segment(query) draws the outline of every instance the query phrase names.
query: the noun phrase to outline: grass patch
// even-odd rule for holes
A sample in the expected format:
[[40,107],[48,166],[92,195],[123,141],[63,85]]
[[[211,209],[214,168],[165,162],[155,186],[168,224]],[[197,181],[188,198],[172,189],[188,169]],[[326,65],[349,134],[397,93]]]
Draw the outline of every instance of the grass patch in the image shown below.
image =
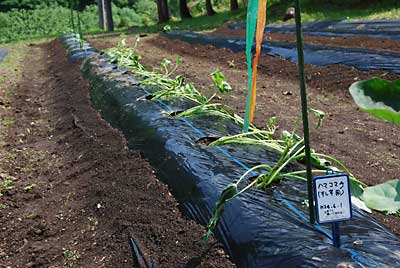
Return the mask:
[[30,184],[26,186],[22,189],[26,192],[30,192],[31,191],[36,187],[38,186],[35,184]]
[[[21,68],[23,65],[23,61],[27,52],[28,45],[33,42],[25,40],[27,41],[19,41],[12,44],[1,44],[0,49],[8,49],[9,53],[0,64],[0,68],[1,70],[0,75],[1,79],[0,87],[6,82],[11,80],[10,77],[15,76],[21,75]],[[46,40],[40,40],[33,43],[40,43]]]
[[3,196],[4,192],[6,192],[8,190],[12,189],[13,187],[14,182],[12,180],[6,179],[1,181],[0,182],[0,197]]
[[80,256],[77,250],[64,249],[63,251],[63,255],[64,259],[63,267],[71,268],[75,266],[76,262],[80,259]]
[[[13,94],[16,87],[17,81],[19,81],[22,75],[22,68],[24,59],[27,52],[28,51],[27,42],[21,42],[11,45],[7,44],[0,45],[0,48],[8,49],[9,53],[0,64],[0,98],[3,103],[11,103]],[[13,124],[12,120],[8,120],[2,119],[7,116],[0,114],[0,126],[8,126]]]
[[[378,19],[398,19],[400,16],[400,3],[396,0],[386,0],[376,1],[368,3],[368,1],[346,1],[338,0],[330,1],[333,3],[316,3],[316,0],[306,0],[302,2],[302,21],[329,20],[355,20]],[[268,10],[268,23],[282,23],[282,17],[288,7],[294,7],[294,1],[282,1],[274,0],[270,2]]]
[[2,119],[4,120],[0,120],[0,125],[6,126],[10,126],[14,125],[15,121],[11,119]]
[[11,96],[13,95],[13,87],[16,82],[21,78],[22,74],[22,67],[24,66],[24,62],[25,58],[28,53],[33,53],[29,46],[40,44],[45,42],[49,40],[49,38],[43,38],[36,40],[22,40],[16,41],[12,43],[6,44],[0,44],[0,49],[8,49],[9,53],[0,64],[0,97]]
[[236,22],[245,22],[246,16],[246,8],[241,8],[237,11],[233,12],[225,10],[220,11],[212,17],[205,15],[201,15],[188,19],[181,19],[174,17],[167,23],[150,25],[151,26],[137,27],[133,27],[128,30],[128,33],[153,33],[162,31],[165,26],[168,25],[174,30],[195,31],[200,31],[211,30],[219,27],[225,23],[229,21]]

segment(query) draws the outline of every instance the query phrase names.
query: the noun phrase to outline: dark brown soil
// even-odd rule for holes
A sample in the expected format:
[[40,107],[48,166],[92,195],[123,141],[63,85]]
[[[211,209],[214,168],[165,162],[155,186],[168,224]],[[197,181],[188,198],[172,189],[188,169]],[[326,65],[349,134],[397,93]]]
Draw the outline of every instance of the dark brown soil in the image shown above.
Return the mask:
[[[22,69],[8,70],[3,68],[0,73],[7,81],[0,86],[1,92],[0,114],[2,119],[14,119],[13,123],[2,121],[0,153],[0,182],[3,187],[5,179],[13,183],[1,189],[3,194],[0,198],[0,267],[143,267],[133,264],[132,254],[128,240],[134,238],[148,259],[153,256],[158,267],[184,267],[193,258],[202,254],[212,243],[205,244],[200,241],[205,231],[203,227],[182,216],[174,199],[165,185],[159,182],[154,171],[138,151],[129,151],[121,134],[110,127],[90,105],[87,82],[81,77],[78,64],[68,63],[63,49],[58,41],[53,42],[25,47],[25,55],[18,64]],[[198,267],[234,267],[220,246],[215,246]],[[22,76],[17,75],[21,70]]]
[[[369,38],[365,36],[341,37],[328,37],[320,36],[304,35],[304,42],[309,44],[316,45],[334,46],[338,47],[353,48],[364,48],[374,50],[382,50],[387,51],[400,52],[400,46],[398,41],[387,39],[379,39]],[[266,40],[279,41],[296,42],[296,36],[293,34],[267,33],[264,37]],[[238,37],[245,38],[245,29],[235,30],[224,27],[216,30],[211,33],[217,35],[233,36]]]
[[[348,91],[349,86],[354,82],[375,76],[391,80],[400,79],[399,75],[390,74],[380,71],[363,72],[349,67],[337,65],[322,67],[306,65],[306,75],[308,87],[309,107],[326,111],[327,117],[321,129],[311,129],[311,136],[312,146],[316,151],[330,155],[342,161],[356,177],[371,185],[377,184],[392,179],[399,178],[400,168],[400,141],[398,137],[400,132],[400,126],[378,120],[359,110],[354,103]],[[151,35],[143,38],[138,49],[143,58],[143,63],[149,66],[159,64],[163,58],[173,59],[178,55],[182,56],[184,60],[178,71],[201,90],[207,94],[211,94],[213,85],[209,74],[216,69],[221,70],[234,89],[232,93],[222,96],[222,102],[235,110],[238,114],[243,116],[247,89],[246,61],[244,53],[234,53],[226,49],[217,49],[211,46],[194,45],[156,35]],[[277,57],[261,56],[259,66],[257,108],[255,118],[255,124],[260,127],[265,125],[269,117],[276,116],[279,124],[278,132],[285,129],[291,130],[294,123],[300,114],[300,102],[297,65]],[[400,218],[374,213],[374,216],[391,229],[395,234],[400,234]],[[90,40],[96,47],[101,49],[114,46],[120,38],[111,38],[101,39],[93,38]],[[133,44],[134,36],[130,36],[128,43]],[[314,126],[316,121],[311,119]]]

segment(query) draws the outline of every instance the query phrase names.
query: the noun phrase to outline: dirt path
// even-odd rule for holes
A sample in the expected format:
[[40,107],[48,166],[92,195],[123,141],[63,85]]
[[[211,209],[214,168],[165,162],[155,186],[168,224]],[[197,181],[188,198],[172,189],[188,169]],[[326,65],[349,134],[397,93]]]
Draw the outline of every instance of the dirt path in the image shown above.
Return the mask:
[[[185,267],[189,260],[198,256],[212,244],[200,243],[205,228],[185,219],[179,212],[178,205],[164,184],[160,183],[151,167],[139,152],[130,152],[122,136],[108,125],[91,106],[88,97],[88,83],[80,76],[79,65],[66,62],[65,51],[57,41],[48,43],[23,47],[24,54],[17,59],[10,55],[11,59],[16,61],[15,69],[1,69],[0,74],[2,78],[0,110],[1,119],[0,174],[0,267],[142,267],[134,266],[128,240],[134,237],[147,258],[154,257],[158,267]],[[221,247],[217,245],[198,267],[233,267]]]
[[[389,74],[379,71],[363,72],[343,66],[336,65],[324,67],[306,66],[307,81],[309,89],[309,95],[310,107],[325,111],[328,115],[320,130],[313,128],[311,134],[312,147],[319,152],[328,154],[344,162],[355,176],[372,185],[392,179],[398,178],[400,170],[400,140],[398,136],[400,132],[400,126],[380,121],[358,110],[348,92],[348,87],[355,81],[361,80],[376,76],[391,80],[399,79],[400,76]],[[244,53],[234,53],[225,49],[217,49],[211,46],[192,45],[179,41],[169,39],[155,35],[144,37],[138,49],[143,58],[142,62],[148,66],[159,64],[163,58],[173,59],[178,55],[182,56],[184,60],[178,72],[207,94],[211,94],[212,82],[210,78],[210,73],[217,69],[221,70],[234,89],[233,93],[223,96],[221,102],[233,108],[238,114],[243,115],[246,93],[246,61]],[[292,129],[294,123],[300,114],[300,99],[296,65],[278,57],[261,56],[260,62],[258,84],[257,108],[255,122],[259,127],[263,127],[270,116],[277,116],[279,127],[278,131]],[[375,213],[374,216],[389,227],[393,232],[400,234],[400,218]],[[101,49],[113,46],[118,42],[118,37],[103,39],[94,38],[90,40],[94,46]],[[133,44],[134,36],[131,36],[127,43]]]

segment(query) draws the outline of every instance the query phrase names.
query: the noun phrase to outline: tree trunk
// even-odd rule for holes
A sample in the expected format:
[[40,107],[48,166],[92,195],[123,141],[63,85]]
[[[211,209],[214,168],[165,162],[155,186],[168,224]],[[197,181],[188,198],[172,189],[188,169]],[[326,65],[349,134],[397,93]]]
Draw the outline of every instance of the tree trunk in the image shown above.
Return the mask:
[[170,19],[168,5],[168,1],[166,0],[162,0],[162,5],[163,15],[166,21],[168,21]]
[[231,0],[230,3],[230,7],[231,11],[235,11],[238,10],[239,7],[238,2],[237,0]]
[[114,26],[112,13],[112,9],[111,0],[104,0],[104,9],[106,21],[106,30],[108,31],[112,31],[114,30]]
[[206,5],[207,15],[209,16],[213,16],[216,12],[213,10],[211,0],[206,0]]
[[181,18],[190,18],[192,17],[189,10],[187,6],[187,0],[179,0],[179,2],[180,14]]
[[157,2],[158,20],[159,23],[163,23],[168,21],[169,20],[169,16],[168,5],[167,0],[159,0],[155,1]]
[[158,18],[158,22],[161,23],[165,22],[164,19],[162,10],[162,6],[161,1],[163,0],[157,0],[156,2],[157,6]]
[[97,0],[98,4],[98,12],[99,24],[99,28],[104,30],[105,26],[104,19],[104,6],[103,4],[104,0]]

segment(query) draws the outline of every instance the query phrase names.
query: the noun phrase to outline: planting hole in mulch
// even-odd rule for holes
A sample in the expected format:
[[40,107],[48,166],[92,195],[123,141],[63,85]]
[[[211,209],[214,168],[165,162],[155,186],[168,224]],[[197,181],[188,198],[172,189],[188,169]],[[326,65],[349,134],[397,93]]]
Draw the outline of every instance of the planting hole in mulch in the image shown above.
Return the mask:
[[211,143],[217,140],[222,137],[211,136],[207,136],[209,137],[203,137],[197,140],[195,143],[201,145],[207,146]]
[[169,116],[174,117],[175,117],[182,113],[183,112],[185,111],[182,110],[178,110],[174,111],[170,111],[169,113]]

